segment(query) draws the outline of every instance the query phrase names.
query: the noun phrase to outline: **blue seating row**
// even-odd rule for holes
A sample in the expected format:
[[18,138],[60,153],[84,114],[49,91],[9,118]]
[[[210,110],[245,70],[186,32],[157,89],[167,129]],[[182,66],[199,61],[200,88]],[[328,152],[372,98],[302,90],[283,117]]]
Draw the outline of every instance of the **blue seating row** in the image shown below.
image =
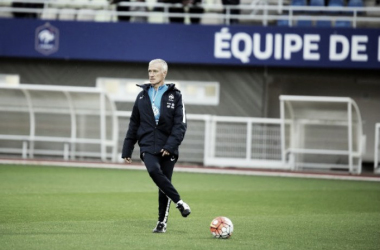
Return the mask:
[[[291,5],[294,6],[308,6],[321,7],[325,7],[325,6],[334,8],[335,7],[364,7],[363,0],[346,0],[348,1],[342,0],[292,0]],[[335,22],[330,20],[317,20],[314,22],[311,20],[299,20],[295,21],[293,26],[306,27],[310,27],[314,26],[319,27],[333,27],[331,26],[340,27],[352,27],[351,21],[345,20],[336,20]],[[352,11],[325,11],[327,12],[319,11],[311,11],[306,14],[314,15],[317,14],[336,15],[345,14],[352,15]],[[278,26],[290,26],[289,21],[285,16],[283,20],[278,20],[277,23]],[[302,14],[305,12],[299,11],[293,11],[294,14]],[[357,14],[361,14],[360,12]]]
[[364,5],[363,0],[348,0],[347,2],[344,0],[308,0],[292,0],[291,5],[294,6],[320,6],[339,7],[346,7],[344,6],[353,7],[363,7]]
[[[318,27],[333,27],[331,26],[338,27],[352,27],[352,25],[351,21],[345,20],[338,20],[334,22],[326,20],[316,20],[315,22],[315,26]],[[293,26],[302,27],[310,27],[314,26],[312,20],[297,20]],[[283,19],[277,21],[277,26],[281,26],[286,27],[290,26],[289,24],[289,20]]]

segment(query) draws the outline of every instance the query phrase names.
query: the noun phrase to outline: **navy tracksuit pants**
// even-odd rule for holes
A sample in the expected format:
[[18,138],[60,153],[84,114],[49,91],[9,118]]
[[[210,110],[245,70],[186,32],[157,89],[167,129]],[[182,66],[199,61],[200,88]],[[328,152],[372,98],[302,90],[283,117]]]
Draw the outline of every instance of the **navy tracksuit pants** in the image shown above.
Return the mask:
[[176,204],[180,199],[180,195],[174,187],[171,182],[174,166],[177,160],[177,156],[170,155],[162,157],[162,154],[157,154],[143,153],[142,159],[150,176],[155,183],[159,189],[159,195],[158,199],[159,203],[158,212],[158,221],[167,222],[169,213],[170,203],[172,200]]

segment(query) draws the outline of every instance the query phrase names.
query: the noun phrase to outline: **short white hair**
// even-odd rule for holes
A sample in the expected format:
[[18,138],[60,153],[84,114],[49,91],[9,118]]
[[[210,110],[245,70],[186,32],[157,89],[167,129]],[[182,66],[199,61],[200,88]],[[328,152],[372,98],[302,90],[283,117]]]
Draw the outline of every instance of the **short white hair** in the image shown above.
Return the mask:
[[149,63],[149,65],[153,64],[154,63],[160,63],[162,66],[163,71],[169,72],[168,71],[168,66],[166,62],[164,60],[160,59],[153,59],[155,60],[151,60]]

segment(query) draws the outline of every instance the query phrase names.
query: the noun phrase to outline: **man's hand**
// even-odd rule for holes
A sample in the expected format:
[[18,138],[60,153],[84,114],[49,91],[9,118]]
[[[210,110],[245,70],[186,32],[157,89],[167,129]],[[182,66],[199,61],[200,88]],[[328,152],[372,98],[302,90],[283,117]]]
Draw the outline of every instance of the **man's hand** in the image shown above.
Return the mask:
[[165,155],[170,155],[170,154],[167,150],[161,149],[162,157],[167,156]]
[[124,158],[125,163],[129,163],[128,164],[132,163],[132,159],[130,158]]

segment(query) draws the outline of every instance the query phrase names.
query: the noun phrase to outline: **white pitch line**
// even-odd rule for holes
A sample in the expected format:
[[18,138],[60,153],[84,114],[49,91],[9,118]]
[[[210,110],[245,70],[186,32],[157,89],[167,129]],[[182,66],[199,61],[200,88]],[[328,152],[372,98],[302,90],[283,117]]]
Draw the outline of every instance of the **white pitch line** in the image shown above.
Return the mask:
[[[212,174],[221,174],[242,175],[259,176],[282,177],[310,178],[317,179],[347,180],[362,181],[369,181],[380,182],[380,176],[366,176],[354,175],[330,174],[288,172],[257,170],[241,170],[229,169],[213,168],[191,167],[177,165],[174,170],[176,172],[199,173]],[[83,162],[52,161],[46,160],[30,160],[8,159],[0,159],[0,164],[27,165],[52,166],[63,167],[91,168],[112,169],[135,170],[145,170],[145,166],[141,165],[133,164],[128,165],[122,164],[105,163]]]

